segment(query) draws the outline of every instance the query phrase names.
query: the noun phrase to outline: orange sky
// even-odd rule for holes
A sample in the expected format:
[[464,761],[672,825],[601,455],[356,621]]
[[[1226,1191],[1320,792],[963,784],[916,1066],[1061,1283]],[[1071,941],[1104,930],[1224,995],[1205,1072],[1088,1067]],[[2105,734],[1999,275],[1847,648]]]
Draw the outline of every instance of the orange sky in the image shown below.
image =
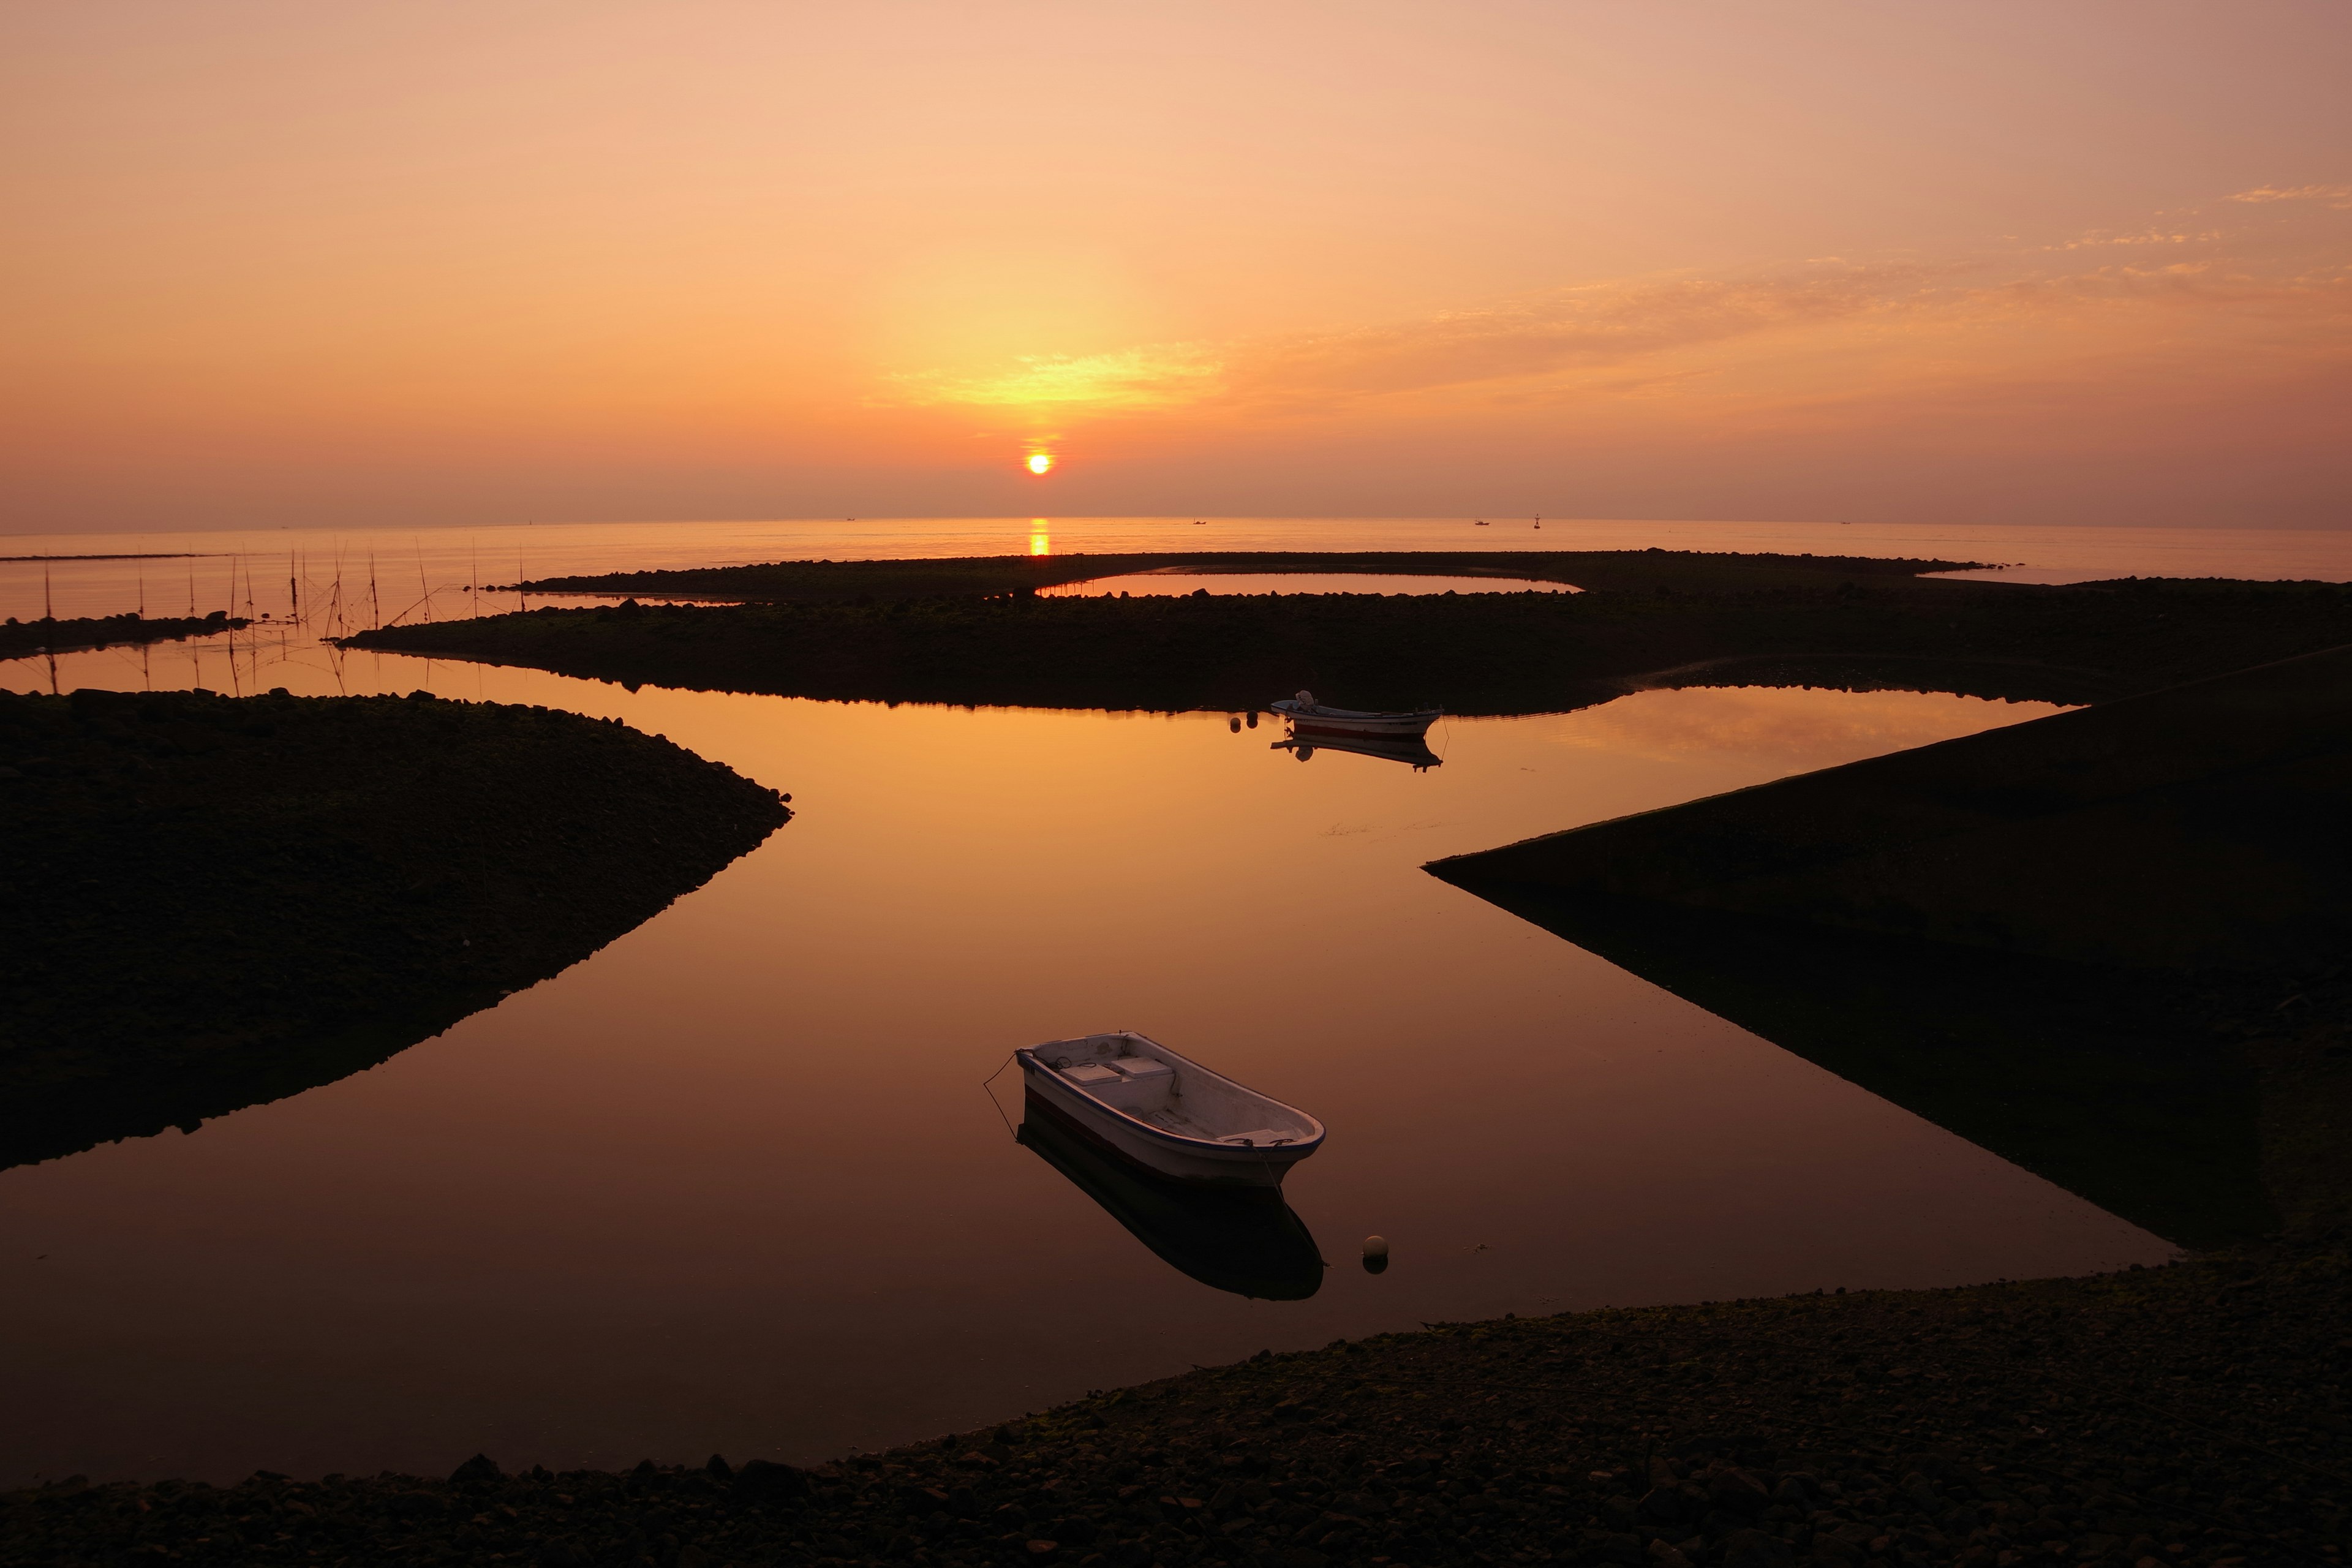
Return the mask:
[[942,513],[1492,513],[1998,521],[2352,524],[2352,12],[2323,3],[1375,4],[792,5],[91,0],[0,9],[0,530]]

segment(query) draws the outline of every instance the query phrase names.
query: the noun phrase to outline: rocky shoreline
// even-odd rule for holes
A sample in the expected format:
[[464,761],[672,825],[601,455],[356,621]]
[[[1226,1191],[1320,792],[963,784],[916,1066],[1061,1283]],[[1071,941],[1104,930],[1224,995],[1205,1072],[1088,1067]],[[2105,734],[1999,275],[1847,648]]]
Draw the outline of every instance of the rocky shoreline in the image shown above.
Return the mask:
[[1442,1326],[1197,1371],[986,1428],[803,1469],[769,1459],[513,1475],[478,1456],[446,1479],[256,1476],[237,1486],[59,1483],[0,1498],[0,1563],[537,1563],[551,1568],[850,1563],[1302,1568],[1561,1563],[1664,1568],[2064,1563],[2134,1568],[2340,1563],[2352,1540],[2352,1406],[2346,1391],[2352,1265],[2340,1237],[2297,1249],[2262,1249],[2095,1278],[1599,1311]]

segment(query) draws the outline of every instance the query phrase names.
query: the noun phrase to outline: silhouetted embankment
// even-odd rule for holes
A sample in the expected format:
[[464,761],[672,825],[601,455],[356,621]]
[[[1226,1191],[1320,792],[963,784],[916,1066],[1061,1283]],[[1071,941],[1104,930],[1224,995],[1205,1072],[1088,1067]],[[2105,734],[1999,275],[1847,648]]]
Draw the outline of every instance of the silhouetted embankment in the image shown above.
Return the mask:
[[1690,592],[1729,592],[1818,585],[1825,574],[1863,581],[1886,581],[1970,567],[1980,563],[1914,559],[1650,551],[1224,552],[1079,553],[870,561],[798,561],[719,567],[572,575],[538,579],[503,590],[751,602],[849,603],[1000,595],[1142,573],[1352,574],[1479,576],[1560,583],[1599,590],[1648,592],[1662,584]]
[[551,609],[361,633],[352,646],[536,668],[624,683],[852,700],[1151,710],[1251,709],[1303,686],[1340,705],[1372,708],[1436,705],[1461,715],[1569,710],[1647,685],[1797,684],[1943,690],[1988,697],[2089,703],[2352,640],[2352,591],[2322,584],[2125,583],[2060,588],[1851,573],[1846,563],[1758,567],[1776,586],[1738,585],[1741,557],[1661,554],[1643,565],[1652,585],[1580,594],[1328,595],[1108,598],[938,598],[891,602]]
[[2339,1131],[2352,1122],[2352,649],[2337,649],[1433,864],[1432,870],[2177,1241],[2211,1243],[2277,1230],[2329,1231],[2352,1218],[2352,1160]]
[[767,1457],[628,1470],[507,1473],[478,1456],[444,1479],[257,1476],[238,1486],[59,1484],[0,1499],[0,1562],[133,1562],[535,1563],[555,1568],[649,1562],[664,1568],[770,1563],[1233,1565],[1553,1563],[1607,1568],[1769,1568],[2066,1563],[2106,1567],[2335,1563],[2350,1545],[2343,1479],[2348,1413],[2339,1368],[2352,1274],[2342,1251],[2306,1250],[2188,1263],[2089,1279],[1907,1292],[1857,1292],[1447,1325],[1192,1372],[988,1428],[803,1469]]
[[148,618],[132,612],[112,616],[20,621],[12,617],[0,626],[0,660],[113,646],[166,641],[247,627],[250,624],[246,618],[230,616],[223,610],[204,616]]
[[152,1133],[329,1081],[368,1066],[589,955],[752,847],[791,815],[775,793],[660,739],[565,712],[430,700],[250,698],[83,691],[68,699],[0,695],[0,1166],[54,1157],[107,1140]]

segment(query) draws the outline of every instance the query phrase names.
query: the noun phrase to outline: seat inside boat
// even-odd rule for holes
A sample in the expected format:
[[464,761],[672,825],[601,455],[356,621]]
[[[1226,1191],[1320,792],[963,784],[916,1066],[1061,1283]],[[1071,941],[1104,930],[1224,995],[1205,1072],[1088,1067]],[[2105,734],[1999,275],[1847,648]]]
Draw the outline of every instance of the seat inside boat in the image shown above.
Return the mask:
[[1055,1066],[1060,1075],[1098,1100],[1117,1110],[1138,1114],[1167,1107],[1175,1085],[1175,1075],[1170,1064],[1141,1056],[1110,1057],[1105,1052],[1105,1059],[1074,1061],[1068,1067]]

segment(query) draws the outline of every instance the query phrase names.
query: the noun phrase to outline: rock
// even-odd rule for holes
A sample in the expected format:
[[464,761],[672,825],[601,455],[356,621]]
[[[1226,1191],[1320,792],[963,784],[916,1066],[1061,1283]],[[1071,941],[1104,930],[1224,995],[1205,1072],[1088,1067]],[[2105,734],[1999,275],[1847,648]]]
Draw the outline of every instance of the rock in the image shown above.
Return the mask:
[[791,1466],[755,1458],[748,1461],[736,1471],[732,1489],[735,1497],[748,1501],[771,1502],[800,1499],[809,1494],[809,1479],[806,1472]]
[[471,1485],[493,1483],[504,1479],[504,1474],[498,1465],[485,1455],[478,1453],[457,1468],[449,1479],[452,1485]]
[[1719,1568],[1785,1568],[1793,1562],[1793,1552],[1788,1543],[1765,1531],[1755,1529],[1743,1529],[1734,1531],[1724,1539]]
[[1748,1471],[1734,1468],[1719,1472],[1708,1481],[1709,1500],[1716,1508],[1751,1520],[1766,1507],[1771,1498],[1761,1481]]
[[1059,1550],[1059,1542],[1051,1540],[1035,1539],[1025,1542],[1025,1552],[1033,1560],[1041,1560],[1050,1557]]
[[1651,1541],[1648,1550],[1648,1560],[1658,1568],[1692,1568],[1689,1557],[1661,1537]]

